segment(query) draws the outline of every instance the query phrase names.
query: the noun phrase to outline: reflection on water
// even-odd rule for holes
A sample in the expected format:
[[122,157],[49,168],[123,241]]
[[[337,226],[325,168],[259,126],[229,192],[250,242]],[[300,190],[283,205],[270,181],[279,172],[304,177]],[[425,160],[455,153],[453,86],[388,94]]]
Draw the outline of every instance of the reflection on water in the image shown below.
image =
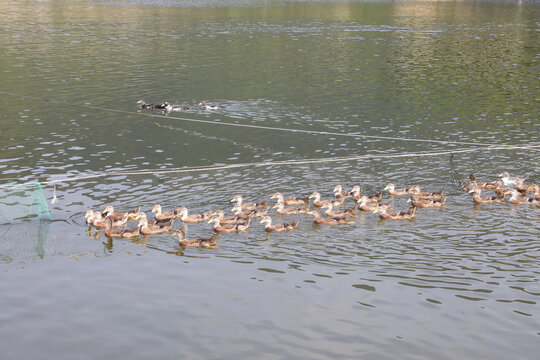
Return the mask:
[[[470,172],[488,181],[504,170],[514,174],[530,173],[529,182],[538,182],[536,149],[484,150],[447,156],[379,158],[297,165],[261,166],[185,173],[122,175],[57,184],[57,202],[51,205],[52,187],[44,188],[54,222],[15,224],[0,229],[0,258],[5,296],[0,300],[4,356],[35,358],[70,350],[99,357],[147,358],[139,342],[156,358],[178,354],[206,358],[258,357],[262,352],[288,358],[371,357],[466,358],[531,358],[540,332],[537,325],[539,208],[506,204],[474,204],[459,184]],[[43,181],[106,171],[179,168],[212,165],[462,149],[470,144],[402,141],[388,138],[428,139],[491,144],[539,144],[535,70],[539,52],[535,36],[538,8],[526,5],[428,2],[332,3],[228,1],[224,3],[155,1],[1,3],[0,38],[2,69],[0,132],[0,178],[10,182]],[[186,204],[190,212],[231,208],[230,198],[241,193],[248,200],[262,200],[277,192],[304,197],[316,190],[329,198],[336,183],[348,188],[359,184],[368,195],[382,189],[389,181],[402,186],[417,184],[430,191],[444,189],[448,204],[442,209],[419,209],[415,221],[381,220],[371,212],[360,212],[352,224],[336,226],[316,225],[305,215],[279,216],[271,210],[275,222],[300,220],[298,231],[268,234],[256,220],[247,232],[221,235],[215,248],[183,248],[171,234],[142,236],[133,240],[111,239],[84,224],[84,211],[112,204],[119,210],[141,206],[148,214],[156,202],[168,209]],[[195,105],[202,101],[224,105],[219,111],[191,110],[163,115],[150,109],[137,113],[136,101],[142,98],[149,102]],[[232,124],[309,130],[332,133],[323,135],[187,122],[181,118]],[[185,227],[189,238],[207,236],[213,232],[209,223],[184,225],[178,220],[174,228]],[[408,209],[405,197],[392,197],[396,211]],[[69,336],[76,338],[77,347],[54,343]],[[353,133],[386,138],[362,138],[338,135]],[[23,338],[37,344],[33,349],[21,344]],[[113,333],[126,335],[111,342]]]

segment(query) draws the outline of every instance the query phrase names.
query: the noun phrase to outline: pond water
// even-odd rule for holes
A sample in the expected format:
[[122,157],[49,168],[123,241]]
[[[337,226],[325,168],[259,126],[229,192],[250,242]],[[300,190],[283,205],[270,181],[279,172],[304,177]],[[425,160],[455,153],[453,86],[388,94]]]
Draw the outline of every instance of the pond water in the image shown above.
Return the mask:
[[[126,1],[33,1],[1,2],[0,179],[3,185],[42,182],[52,221],[28,221],[0,225],[0,335],[3,359],[98,358],[299,358],[454,359],[458,358],[531,359],[539,352],[540,207],[508,204],[473,204],[469,195],[461,191],[460,181],[473,172],[482,180],[494,180],[503,170],[515,175],[529,173],[528,183],[539,183],[538,158],[540,148],[538,6],[530,3],[469,2],[205,1],[140,0]],[[336,226],[315,225],[308,215],[278,215],[270,209],[275,222],[299,220],[299,228],[292,232],[267,234],[257,220],[246,232],[220,235],[216,248],[182,248],[171,234],[153,235],[130,240],[112,239],[84,224],[84,212],[111,204],[120,210],[140,206],[148,213],[157,202],[167,209],[184,205],[192,212],[231,208],[230,198],[239,193],[249,200],[262,200],[279,191],[287,195],[306,196],[317,190],[330,199],[335,184],[360,185],[365,193],[374,193],[390,182],[403,186],[418,184],[430,191],[443,189],[448,198],[444,209],[418,209],[415,221],[382,220],[370,212],[360,212],[351,224]],[[190,110],[169,113],[136,109],[138,99],[192,106]],[[212,227],[206,223],[184,225],[178,220],[173,227],[186,229],[189,238],[211,235]],[[2,194],[32,197],[31,187],[1,187]],[[2,220],[21,210],[12,202],[0,208]],[[405,197],[387,197],[397,211],[409,208]],[[54,181],[115,171],[115,175],[50,183]],[[196,106],[201,101],[224,106],[217,110],[204,110]],[[170,173],[139,172],[145,170],[185,169]]]

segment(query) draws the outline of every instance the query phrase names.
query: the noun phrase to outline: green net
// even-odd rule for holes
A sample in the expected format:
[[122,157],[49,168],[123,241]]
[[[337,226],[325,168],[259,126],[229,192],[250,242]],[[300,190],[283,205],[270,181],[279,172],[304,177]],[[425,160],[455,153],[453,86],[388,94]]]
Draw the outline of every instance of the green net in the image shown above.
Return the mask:
[[16,187],[17,186],[0,188],[0,225],[13,224],[31,220],[51,220],[51,216],[49,210],[43,189],[40,183],[36,183],[31,185]]

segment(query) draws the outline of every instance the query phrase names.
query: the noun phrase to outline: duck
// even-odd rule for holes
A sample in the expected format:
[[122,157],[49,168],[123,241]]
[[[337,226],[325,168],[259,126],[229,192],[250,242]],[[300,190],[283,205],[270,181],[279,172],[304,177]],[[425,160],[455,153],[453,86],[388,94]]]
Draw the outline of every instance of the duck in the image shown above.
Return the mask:
[[338,206],[343,205],[345,198],[346,197],[342,197],[335,199],[321,200],[321,194],[318,192],[314,192],[308,197],[314,199],[313,204],[317,207],[321,207],[326,204],[330,203],[334,206]]
[[472,188],[472,183],[468,182],[464,180],[463,180],[461,184],[461,187],[462,191],[467,192],[469,192]]
[[[88,209],[84,217],[87,225],[92,226],[94,222],[94,213],[95,213],[92,209]],[[96,214],[99,213],[100,215],[102,214],[98,212],[96,212]]]
[[117,227],[125,225],[129,219],[129,215],[126,213],[123,218],[119,219],[120,218],[113,218],[109,216],[107,216],[103,217],[102,213],[96,212],[94,212],[94,219],[93,226],[100,228],[106,228],[107,226],[107,219],[110,219],[112,227]]
[[413,196],[411,196],[408,200],[407,202],[412,204],[413,206],[418,207],[424,208],[431,207],[441,207],[445,205],[446,197],[430,199],[422,198],[417,198]]
[[277,204],[273,206],[273,208],[277,208],[276,212],[281,215],[288,214],[300,214],[305,213],[309,211],[310,205],[309,201],[307,204],[297,207],[291,207],[285,208],[283,202],[278,202]]
[[[367,198],[367,202],[380,202],[382,199],[382,191],[380,191],[372,195],[366,196],[365,197]],[[362,196],[355,196],[355,201],[358,202],[360,201],[361,197]]]
[[363,211],[372,211],[377,208],[380,207],[386,207],[387,209],[391,208],[391,202],[385,203],[386,204],[370,203],[368,201],[368,197],[366,196],[361,196],[357,202],[358,204],[358,209],[359,209]]
[[127,211],[121,212],[114,212],[114,207],[111,205],[107,206],[106,206],[102,213],[103,218],[104,217],[110,217],[113,219],[120,219],[124,217],[127,213],[129,220],[135,219],[139,216],[141,208],[141,206],[134,210]]
[[442,189],[436,192],[422,192],[420,186],[416,185],[412,187],[412,189],[411,196],[415,197],[417,199],[430,199],[441,198],[443,197],[444,189]]
[[146,100],[140,99],[142,100],[137,101],[137,105],[142,109],[154,109],[156,105],[154,104],[148,104],[144,101]]
[[180,207],[173,210],[167,211],[163,213],[162,214],[162,209],[161,205],[157,204],[155,204],[151,212],[156,214],[154,216],[156,220],[168,220],[174,218],[180,217],[180,214],[184,207]]
[[268,199],[262,201],[256,202],[250,202],[244,203],[243,201],[243,197],[240,195],[236,195],[229,201],[232,202],[237,202],[237,206],[244,210],[252,210],[257,208],[261,208],[268,207],[267,202],[268,204]]
[[233,206],[232,210],[236,216],[240,217],[249,218],[266,216],[268,211],[268,207],[267,207],[263,209],[262,208],[249,210],[244,210],[237,206]]
[[145,212],[141,212],[139,216],[139,219],[146,219],[149,226],[160,225],[167,223],[174,218],[157,219],[153,220],[148,220],[147,215]]
[[512,189],[507,192],[511,194],[509,201],[515,204],[523,204],[540,205],[540,199],[536,198],[529,198],[521,196],[520,192],[515,189]]
[[208,220],[211,216],[212,212],[211,210],[206,211],[202,213],[196,214],[188,215],[188,211],[187,207],[182,207],[178,215],[179,218],[185,223],[197,223]]
[[336,217],[351,216],[355,216],[356,211],[357,211],[358,206],[357,202],[352,208],[349,208],[341,210],[333,210],[333,204],[329,203],[324,205],[320,208],[324,209],[328,209],[324,212],[327,216]]
[[160,106],[162,106],[161,109],[163,109],[167,112],[176,111],[182,111],[191,109],[191,107],[190,106],[176,105],[172,105],[167,102],[165,102]]
[[219,233],[215,234],[208,238],[199,238],[188,240],[185,237],[185,233],[181,228],[173,234],[178,236],[179,245],[189,247],[208,247],[215,246],[217,242],[217,238],[219,237]]
[[207,222],[211,224],[214,223],[214,231],[219,232],[227,232],[225,233],[232,232],[243,231],[248,229],[250,224],[251,219],[249,218],[248,218],[246,223],[240,224],[225,224],[221,225],[218,217],[214,216]]
[[503,203],[505,200],[505,194],[491,196],[485,197],[481,197],[481,188],[476,187],[472,189],[471,189],[469,193],[473,194],[473,201],[476,203]]
[[225,107],[221,105],[211,105],[207,104],[203,101],[202,101],[197,105],[203,110],[217,110],[223,108]]
[[404,188],[396,189],[394,184],[393,183],[389,183],[383,190],[384,191],[388,191],[388,194],[391,195],[400,196],[407,195],[411,193],[413,188]]
[[316,211],[310,211],[306,213],[306,214],[314,216],[314,222],[318,224],[336,225],[341,224],[354,224],[354,221],[349,221],[350,215],[348,215],[344,217],[322,217],[320,213]]
[[352,191],[347,192],[343,192],[343,190],[342,186],[338,184],[338,185],[335,186],[333,191],[335,195],[335,198],[344,198],[351,197],[355,194],[352,193]]
[[248,222],[249,221],[249,217],[243,217],[234,215],[232,216],[225,217],[225,212],[222,210],[216,210],[212,215],[212,216],[216,216],[220,219],[220,224],[244,224]]
[[524,184],[524,179],[518,178],[517,180],[516,178],[516,183],[514,187],[514,189],[522,193],[536,192],[535,191],[536,187],[538,186],[537,184],[525,185]]
[[530,175],[526,174],[520,177],[510,178],[510,177],[509,173],[505,171],[505,172],[502,173],[498,175],[498,176],[505,186],[515,185],[517,182],[526,180],[529,176]]
[[284,198],[283,194],[279,192],[278,192],[273,195],[269,198],[272,199],[277,198],[278,202],[282,202],[286,205],[301,205],[306,204],[310,201],[310,197],[290,197]]
[[405,220],[410,220],[414,218],[415,217],[416,207],[411,207],[408,211],[404,212],[397,212],[387,213],[387,209],[382,207],[380,207],[374,210],[373,209],[373,213],[379,213],[380,217],[384,219]]
[[141,217],[139,221],[138,225],[140,229],[140,233],[144,235],[157,234],[169,232],[171,231],[174,219],[173,217],[166,221],[156,222],[150,225],[146,217]]
[[471,182],[472,186],[488,190],[493,190],[503,186],[503,182],[499,180],[490,182],[478,182],[477,183],[475,174],[471,174],[467,177]]
[[265,230],[268,231],[275,231],[277,232],[294,230],[298,228],[299,221],[297,220],[291,223],[283,223],[272,225],[272,219],[270,216],[266,216],[261,219],[260,223],[265,223]]
[[[123,238],[136,237],[140,235],[140,227],[133,228],[129,229],[120,229],[116,230],[112,229],[113,227],[113,219],[109,217],[105,218],[106,223],[106,227],[105,234],[110,237],[121,237]],[[127,220],[127,216],[126,214],[126,218]]]

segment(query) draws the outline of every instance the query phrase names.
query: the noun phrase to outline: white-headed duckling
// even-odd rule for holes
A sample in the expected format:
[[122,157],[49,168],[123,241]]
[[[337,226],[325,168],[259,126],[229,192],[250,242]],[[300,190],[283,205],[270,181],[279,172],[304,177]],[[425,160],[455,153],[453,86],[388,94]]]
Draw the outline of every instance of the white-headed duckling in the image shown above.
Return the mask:
[[113,227],[117,227],[125,225],[128,221],[130,216],[126,213],[121,219],[109,217],[109,216],[104,217],[98,212],[94,212],[94,219],[93,226],[100,228],[106,228],[107,226],[107,219],[110,219],[112,228]]
[[266,216],[268,211],[268,207],[264,208],[260,208],[256,209],[248,210],[243,211],[240,207],[236,206],[234,206],[232,210],[236,216],[241,217],[247,218],[260,217]]
[[141,208],[140,205],[137,209],[128,211],[120,212],[114,212],[114,207],[110,205],[106,206],[102,213],[103,217],[110,217],[113,219],[122,219],[127,213],[129,221],[130,220],[135,219],[139,216]]
[[420,186],[416,185],[411,188],[412,189],[411,194],[417,199],[432,199],[441,198],[443,197],[444,189],[442,189],[436,192],[422,192]]
[[408,200],[407,202],[412,204],[413,206],[418,207],[424,208],[431,207],[441,207],[445,205],[446,197],[430,199],[421,198],[417,198],[413,196],[411,196]]
[[318,224],[336,225],[341,224],[354,224],[354,222],[353,221],[349,221],[350,215],[349,215],[342,217],[322,217],[320,213],[316,211],[310,211],[306,213],[306,214],[314,216],[314,222]]
[[268,199],[262,201],[256,202],[250,202],[244,203],[243,201],[243,197],[240,195],[235,195],[233,199],[230,200],[230,202],[237,202],[236,206],[240,207],[243,210],[251,210],[259,208],[263,208],[267,207]]
[[179,240],[179,245],[189,247],[207,247],[216,246],[217,240],[219,233],[215,234],[208,238],[199,238],[188,240],[185,237],[185,233],[181,228],[172,235],[177,235]]
[[162,212],[162,208],[161,205],[157,204],[152,208],[152,213],[156,213],[155,214],[154,216],[156,220],[168,220],[174,218],[180,217],[180,214],[184,207],[180,207],[170,211]]
[[310,204],[309,202],[306,204],[302,206],[285,208],[283,203],[282,202],[278,202],[277,204],[272,207],[276,208],[276,212],[283,215],[286,214],[299,214],[306,213],[308,210],[309,212]]
[[335,198],[344,198],[351,197],[355,194],[352,193],[352,191],[347,192],[343,192],[343,189],[341,185],[336,185],[333,191],[335,195]]
[[338,206],[343,205],[345,197],[336,198],[336,199],[321,200],[321,194],[318,192],[312,192],[314,193],[308,197],[314,199],[313,203],[315,207],[321,207],[326,204],[330,203],[334,206]]
[[[90,226],[93,225],[94,221],[94,213],[99,213],[97,212],[92,211],[94,210],[88,209],[84,217],[85,219],[86,224]],[[98,214],[101,216],[101,213]]]
[[469,193],[473,194],[473,201],[476,203],[503,203],[505,200],[505,195],[506,193],[499,195],[490,196],[486,197],[481,197],[481,188],[476,187],[469,191]]
[[380,204],[376,202],[369,202],[368,200],[368,196],[361,196],[357,202],[358,204],[358,209],[362,210],[363,211],[372,211],[377,208],[383,206],[387,208],[387,209],[391,208],[392,203],[390,202],[384,204]]
[[279,192],[278,192],[273,195],[269,198],[272,199],[276,198],[278,199],[278,203],[281,202],[285,204],[286,205],[301,205],[306,204],[310,201],[309,199],[311,198],[307,197],[290,197],[284,198],[283,194]]
[[[122,238],[136,237],[140,235],[140,229],[139,227],[128,229],[122,229],[114,230],[113,227],[113,221],[114,220],[109,217],[105,217],[106,227],[105,234],[110,237],[124,237]],[[127,220],[127,213],[126,216],[126,222]]]
[[164,102],[162,105],[162,110],[163,108],[166,112],[179,111],[183,111],[191,109],[191,107],[190,106],[180,105],[172,105],[167,102]]
[[380,207],[374,210],[373,209],[373,213],[379,213],[380,217],[385,219],[404,220],[410,220],[414,218],[415,217],[416,207],[411,207],[408,211],[404,212],[397,212],[387,213],[387,209],[382,207]]
[[413,188],[404,188],[396,189],[394,184],[393,183],[389,183],[383,190],[384,191],[388,191],[388,194],[391,195],[400,196],[407,195],[411,193]]
[[272,225],[272,220],[270,216],[266,216],[261,219],[260,223],[266,223],[265,228],[266,231],[277,231],[275,232],[287,231],[297,229],[299,221],[297,220],[291,223],[283,223]]
[[509,186],[514,185],[518,182],[521,182],[527,179],[528,179],[529,175],[527,174],[524,175],[519,177],[511,178],[508,172],[504,172],[498,175],[498,176],[505,186]]
[[182,207],[181,212],[180,210],[179,216],[182,221],[186,223],[197,223],[208,220],[211,216],[213,212],[209,210],[199,214],[196,214],[188,215],[188,210],[186,207]]
[[202,101],[197,105],[199,106],[201,110],[216,110],[224,108],[224,106],[220,105],[211,105],[207,104],[203,101]]

